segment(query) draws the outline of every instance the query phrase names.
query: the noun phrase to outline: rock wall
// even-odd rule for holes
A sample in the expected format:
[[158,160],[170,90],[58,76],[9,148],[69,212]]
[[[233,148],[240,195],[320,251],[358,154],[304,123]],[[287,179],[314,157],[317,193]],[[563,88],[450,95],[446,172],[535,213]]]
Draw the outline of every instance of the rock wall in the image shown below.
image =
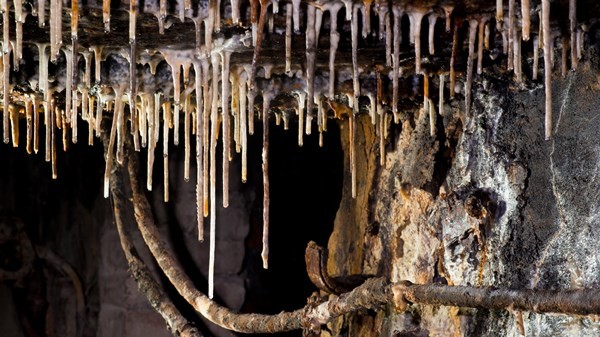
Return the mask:
[[[600,262],[598,258],[600,186],[600,129],[595,121],[598,115],[600,81],[597,54],[592,50],[589,59],[563,78],[557,75],[553,84],[554,138],[544,141],[544,94],[542,85],[533,84],[516,91],[501,80],[484,78],[475,88],[472,115],[464,116],[462,102],[454,101],[444,107],[443,121],[438,119],[436,137],[429,136],[428,116],[421,111],[405,119],[401,126],[394,125],[386,149],[385,163],[382,167],[373,165],[378,153],[374,139],[363,139],[364,153],[360,151],[359,180],[364,182],[356,199],[352,200],[346,187],[329,245],[330,257],[328,268],[331,275],[341,276],[355,273],[385,275],[393,281],[408,280],[415,283],[439,282],[454,285],[490,286],[511,288],[558,289],[599,287]],[[582,317],[413,305],[407,313],[359,314],[361,322],[357,327],[355,315],[345,318],[345,323],[337,322],[323,335],[400,336],[517,336],[523,333],[527,336],[591,336],[600,333],[600,325],[595,317]],[[363,120],[362,128],[371,128],[370,122]]]

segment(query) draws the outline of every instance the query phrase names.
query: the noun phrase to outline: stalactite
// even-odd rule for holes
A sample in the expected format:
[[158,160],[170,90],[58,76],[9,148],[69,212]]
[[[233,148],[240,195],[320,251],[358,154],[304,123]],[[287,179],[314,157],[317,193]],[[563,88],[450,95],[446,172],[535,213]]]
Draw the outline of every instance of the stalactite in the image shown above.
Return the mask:
[[552,136],[552,43],[551,38],[550,15],[550,0],[542,0],[542,18],[541,22],[543,33],[544,68],[545,76],[545,96],[546,94],[545,103],[545,137],[548,141]]
[[19,65],[22,58],[22,51],[23,29],[23,23],[25,22],[25,18],[23,14],[23,5],[22,0],[14,0],[15,22],[15,26],[16,44],[14,52],[15,61],[14,64],[15,71],[18,71]]
[[521,0],[521,15],[522,37],[523,41],[529,41],[530,37],[530,28],[531,24],[530,11],[530,0]]
[[[358,13],[357,15],[358,8],[354,6],[351,24],[352,52],[352,71],[353,89],[352,104],[356,101],[360,95],[360,90],[359,77],[360,77],[358,65]],[[352,105],[358,109],[357,104]]]
[[480,21],[479,20],[478,31],[478,51],[477,70],[477,74],[481,74],[482,72],[483,51],[484,47],[484,29],[488,19],[487,17],[482,17]]
[[95,83],[100,83],[101,79],[101,69],[102,53],[103,47],[98,45],[91,47],[94,53],[95,69],[94,73]]
[[[88,89],[92,87],[92,55],[88,49],[84,49],[82,53],[83,55],[83,59],[85,62],[85,70],[83,74],[83,85],[86,90],[90,90]],[[89,109],[90,113],[91,115],[91,109],[90,111]]]
[[50,24],[51,32],[51,56],[50,54],[51,61],[55,63],[62,45],[62,7],[63,3],[62,0],[51,0],[51,19]]
[[337,30],[337,17],[338,13],[342,6],[342,3],[337,3],[329,7],[330,17],[330,39],[329,62],[329,90],[328,95],[330,99],[333,99],[335,94],[334,92],[335,88],[335,62],[336,54],[339,42],[340,36],[339,32]]
[[190,93],[184,89],[183,105],[184,123],[184,181],[189,183],[190,177],[190,157],[191,153],[190,144],[190,140],[191,124],[190,117],[191,112],[189,111],[190,107]]
[[247,75],[245,71],[240,74],[239,86],[240,106],[240,132],[241,152],[242,156],[241,161],[241,179],[244,184],[247,180],[247,152],[248,148],[247,139],[247,103]]
[[436,113],[434,104],[433,100],[429,99],[428,106],[428,110],[430,125],[430,136],[435,138],[436,134]]
[[148,94],[143,92],[143,93],[139,94],[140,98],[140,112],[138,116],[140,120],[139,123],[141,143],[142,147],[146,148],[148,143],[148,117],[150,105],[149,103]]
[[254,93],[254,83],[256,75],[258,62],[262,44],[262,36],[264,31],[265,19],[270,1],[268,0],[253,0],[250,2],[255,3],[260,1],[260,12],[258,20],[257,37],[254,43],[254,51],[252,60],[251,71],[249,78],[249,91]]
[[429,54],[431,55],[435,55],[435,47],[434,40],[435,26],[438,16],[434,11],[433,13],[429,14],[428,19],[429,26],[428,35],[428,44]]
[[162,105],[163,119],[163,196],[164,202],[169,202],[169,126],[172,122],[171,110],[170,101],[166,100]]
[[392,110],[394,117],[395,123],[398,123],[399,119],[398,106],[398,83],[400,74],[399,72],[400,68],[399,66],[400,60],[399,60],[401,41],[402,43],[401,20],[403,13],[400,6],[394,6],[393,9],[394,18],[393,35],[393,55],[392,59],[393,63],[392,80]]
[[[369,114],[371,121],[372,125],[376,125],[377,117],[376,119],[377,107],[376,108],[377,103],[376,98],[374,93],[370,92],[366,94],[369,100]],[[379,82],[378,80],[378,84],[379,86]]]
[[577,9],[576,0],[569,0],[569,23],[570,37],[571,59],[571,69],[573,70],[577,68],[578,64],[578,59],[579,59],[577,51],[578,50],[577,45],[577,40],[578,36],[577,31],[577,20],[576,13]]
[[49,102],[46,101],[43,103],[44,111],[45,137],[45,161],[50,163],[51,158],[52,148],[51,150],[52,120],[51,122],[52,114]]
[[12,140],[12,144],[15,149],[19,146],[19,107],[15,105],[11,104],[7,107],[4,108],[9,110],[8,111],[10,116],[10,125]]
[[[71,139],[72,143],[75,144],[78,142],[78,115],[79,117],[78,109],[79,103],[78,94],[77,90],[73,90],[72,93],[71,116]],[[72,85],[76,87],[76,84]]]
[[301,1],[299,0],[292,0],[293,10],[293,22],[294,32],[298,33],[299,31],[300,33],[300,5]]
[[392,55],[392,46],[391,23],[391,14],[389,9],[389,5],[385,2],[380,1],[376,1],[375,7],[377,14],[379,23],[377,35],[380,40],[385,40],[385,54],[386,60],[385,62],[386,66],[391,67],[392,63],[391,59]]
[[62,126],[60,128],[62,132],[62,136],[63,152],[67,152],[69,145],[69,136],[68,138],[69,130],[69,124],[66,117],[66,111],[62,109],[59,109],[59,113],[61,117],[60,121],[57,121],[57,124]]
[[514,59],[513,63],[514,67],[514,72],[516,77],[516,81],[521,84],[523,80],[522,75],[522,71],[521,48],[521,39],[519,36],[519,31],[515,29],[513,32],[514,36],[513,37],[513,44],[514,44],[513,48],[514,56],[513,54]]
[[216,5],[216,0],[209,0],[208,3],[209,8],[208,9],[208,16],[204,19],[205,31],[205,40],[204,44],[205,44],[206,57],[210,57],[210,53],[212,49],[212,42],[215,23],[214,11],[213,9]]
[[451,18],[454,8],[452,5],[448,4],[444,5],[442,5],[442,9],[444,10],[445,18],[445,29],[448,34],[451,30]]
[[34,127],[33,136],[33,150],[35,154],[37,154],[39,150],[39,119],[38,104],[39,104],[35,95],[35,94],[31,96],[33,112],[33,129]]
[[209,209],[210,197],[209,193],[210,179],[209,175],[210,143],[211,136],[209,131],[211,130],[210,119],[212,116],[212,97],[210,97],[209,88],[209,70],[210,65],[207,59],[202,59],[201,62],[202,69],[201,73],[202,75],[203,101],[202,127],[203,151],[203,183],[204,181],[203,190],[203,214],[206,218],[209,214]]
[[158,24],[159,28],[159,34],[164,34],[164,24],[167,13],[167,0],[159,0],[159,11],[157,17]]
[[[234,125],[233,127],[234,133],[233,137],[235,145],[235,152],[239,154],[241,151],[240,123],[240,107],[239,98],[240,100],[239,91],[239,73],[241,68],[234,68],[234,69],[231,73],[230,77],[231,95],[231,113],[234,119]],[[230,156],[230,161],[232,158]]]
[[71,0],[71,37],[72,41],[76,41],[78,38],[79,12],[79,5],[78,0]]
[[[118,118],[113,113],[112,124],[110,131],[109,142],[108,147],[106,151],[106,160],[104,178],[104,198],[109,198],[110,179],[113,159],[114,154],[115,140],[117,134],[118,124]],[[55,151],[53,149],[53,158]],[[54,146],[54,138],[53,140],[53,148]]]
[[579,61],[582,57],[583,49],[584,40],[583,42],[584,36],[584,30],[582,29],[578,29],[577,32],[577,58]]
[[352,198],[356,198],[356,169],[355,146],[355,116],[358,111],[358,98],[360,94],[359,75],[357,50],[358,48],[358,25],[357,18],[358,14],[357,12],[358,8],[354,6],[351,24],[352,42],[352,62],[353,66],[352,73],[353,83],[352,108],[349,119],[349,152],[351,180],[351,192]]
[[113,118],[117,118],[117,145],[116,156],[118,164],[122,164],[124,159],[124,152],[125,136],[126,130],[125,132],[124,110],[123,101],[122,99],[126,85],[122,84],[117,87],[113,89],[115,93],[115,106],[113,114]]
[[214,21],[213,19],[214,25],[214,32],[220,32],[221,28],[221,17],[220,13],[221,5],[221,0],[216,0],[215,6],[214,7],[214,11],[212,15],[214,16]]
[[203,98],[202,87],[202,66],[198,61],[193,63],[195,78],[196,116],[196,198],[196,211],[197,217],[198,239],[201,243],[204,239],[204,218],[203,209],[204,201],[203,186],[205,182],[203,178],[203,168],[204,164],[203,159],[203,147],[206,145],[203,141],[203,134],[204,130],[202,113],[203,109]]
[[358,8],[362,9],[363,13],[362,18],[362,37],[365,38],[371,33],[371,7],[373,0],[362,0],[363,4],[363,6]]
[[509,53],[508,38],[508,30],[506,29],[502,29],[501,33],[502,39],[502,47],[503,47],[502,51],[504,54],[508,54]]
[[[54,102],[52,102],[49,109],[53,112],[50,118],[51,130],[51,163],[52,179],[57,179],[58,176],[57,171],[57,163],[56,128],[56,119],[54,116],[58,114],[57,107],[54,106]],[[105,197],[106,199],[106,192]]]
[[232,21],[234,25],[239,25],[241,24],[240,19],[240,0],[231,0],[231,9]]
[[459,25],[455,23],[453,30],[452,47],[450,61],[450,70],[449,74],[450,78],[449,88],[450,98],[454,98],[455,88],[456,75],[455,66],[456,58],[458,50],[458,29]]
[[515,11],[514,9],[516,0],[508,0],[508,20],[507,38],[507,55],[508,53],[507,62],[507,70],[514,70],[514,44],[513,40],[514,35],[514,31],[516,28],[516,24]]
[[315,31],[315,48],[318,48],[318,42],[320,37],[320,33],[322,25],[323,17],[323,8],[318,8],[314,6],[312,7],[315,7],[315,23],[314,27]]
[[322,133],[325,127],[324,125],[326,122],[326,117],[324,116],[323,105],[323,95],[319,95],[315,97],[314,102],[316,104],[317,108],[317,118],[318,130],[321,136]]
[[110,30],[110,13],[111,1],[109,0],[103,0],[103,4],[102,8],[103,16],[104,29],[107,34]]
[[[130,0],[129,15],[129,47],[130,45],[129,54],[129,97],[132,114],[132,119],[136,110],[137,84],[137,42],[136,33],[137,11],[137,0]],[[134,142],[135,150],[139,152],[139,144],[137,134],[137,128],[135,128]]]
[[87,118],[88,124],[88,145],[91,146],[94,144],[94,122],[95,120],[93,114],[93,96],[92,99],[89,95],[89,90],[86,88],[82,88],[82,107],[85,107],[88,119]]
[[472,89],[473,70],[474,56],[474,47],[477,29],[478,21],[472,18],[469,22],[469,49],[467,65],[467,71],[465,89],[465,115],[470,116]]
[[421,26],[422,20],[427,11],[426,9],[418,8],[414,8],[408,12],[410,23],[410,35],[411,43],[414,43],[415,57],[415,73],[420,74],[421,72]]
[[44,28],[45,26],[45,12],[46,12],[45,8],[46,0],[38,0],[38,6],[37,10],[38,18],[38,24],[39,28]]
[[298,121],[299,121],[298,125],[298,146],[302,147],[303,145],[304,131],[304,112],[306,101],[306,93],[303,91],[300,91],[296,92],[297,96],[298,108],[297,107]]
[[285,72],[288,73],[291,71],[291,62],[292,28],[292,4],[288,3],[286,6],[286,19],[285,42]]
[[543,33],[542,14],[542,11],[540,10],[539,9],[538,14],[539,23],[538,26],[539,46],[540,49],[543,49],[544,44]]
[[262,160],[263,182],[263,224],[262,247],[261,255],[264,269],[268,269],[269,245],[269,226],[270,222],[269,217],[270,204],[269,189],[270,191],[269,182],[269,116],[270,102],[272,98],[269,93],[263,93],[263,111],[262,115],[263,127],[263,137]]
[[484,49],[486,50],[490,50],[490,25],[489,21],[487,22],[486,23],[484,29]]
[[173,87],[174,111],[173,119],[174,131],[174,145],[179,145],[179,115],[181,102],[180,101],[181,87],[180,89],[181,77],[181,63],[177,56],[178,55],[172,55],[169,53],[165,53],[165,58],[166,62],[170,65],[171,69]]
[[310,5],[307,10],[306,46],[306,56],[307,68],[306,72],[307,98],[306,121],[306,129],[305,131],[307,135],[311,135],[311,129],[313,116],[314,100],[314,80],[315,68],[316,50],[315,52],[316,45],[315,20],[316,8]]
[[159,114],[161,106],[161,94],[162,93],[158,92],[154,94],[154,97],[149,98],[150,107],[148,110],[149,112],[148,127],[149,146],[148,151],[147,174],[147,188],[150,192],[152,190],[153,176],[153,170],[155,155],[155,151],[158,140],[157,134],[158,134],[160,128],[159,127],[160,123]]
[[139,115],[141,110],[137,104],[137,95],[132,97],[132,94],[127,94],[129,110],[130,131],[133,141],[134,151],[138,152],[141,150],[140,145],[140,119]]
[[496,21],[500,24],[502,23],[504,19],[503,0],[496,0]]
[[[385,133],[384,129],[385,121],[385,114],[382,108],[382,81],[381,72],[378,70],[376,74],[377,78],[377,82],[376,109],[376,113],[379,118],[379,131],[378,129],[379,136],[380,164],[382,167],[385,163]],[[375,124],[375,121],[372,122]]]
[[223,141],[222,169],[223,203],[223,207],[227,208],[229,204],[229,161],[231,160],[230,129],[229,96],[229,87],[230,81],[229,77],[230,73],[230,59],[231,51],[223,51],[221,54],[222,74],[221,78],[222,88],[221,99],[222,119]]
[[72,122],[72,115],[71,110],[73,87],[72,89],[73,66],[74,68],[73,61],[73,51],[66,48],[63,52],[65,56],[66,62],[66,72],[65,95],[65,108],[67,120],[67,123]]
[[95,128],[96,132],[96,136],[99,136],[102,130],[101,129],[101,124],[103,113],[103,103],[104,103],[102,98],[99,94],[97,98],[96,118],[96,124]]

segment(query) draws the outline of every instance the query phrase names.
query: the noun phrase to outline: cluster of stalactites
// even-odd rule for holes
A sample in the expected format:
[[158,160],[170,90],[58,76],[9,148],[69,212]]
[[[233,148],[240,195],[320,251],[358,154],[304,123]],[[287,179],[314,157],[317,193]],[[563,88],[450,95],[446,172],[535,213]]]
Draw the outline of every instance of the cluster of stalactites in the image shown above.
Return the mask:
[[[38,0],[36,7],[27,12],[21,1],[13,1],[16,41],[9,40],[9,1],[0,0],[3,22],[2,84],[4,141],[18,147],[18,119],[23,115],[27,122],[27,152],[38,152],[39,115],[43,114],[46,160],[52,162],[52,176],[56,177],[57,130],[62,130],[63,147],[78,141],[77,127],[79,118],[89,124],[88,143],[101,133],[102,112],[109,112],[112,117],[106,163],[104,194],[108,196],[110,169],[114,162],[123,163],[125,138],[132,137],[135,150],[147,149],[147,189],[151,191],[156,147],[162,136],[165,202],[169,199],[168,145],[171,138],[176,146],[184,138],[184,180],[190,180],[191,149],[195,148],[199,240],[204,238],[204,217],[210,217],[209,297],[213,294],[216,210],[217,138],[223,141],[222,168],[223,208],[229,204],[229,164],[234,151],[241,154],[242,181],[247,177],[247,136],[254,134],[256,110],[263,120],[264,237],[263,264],[268,266],[268,141],[269,116],[273,114],[278,125],[282,119],[287,130],[292,109],[298,120],[298,144],[317,127],[322,143],[322,133],[327,130],[328,115],[349,120],[349,165],[351,174],[352,196],[356,195],[355,117],[360,111],[359,98],[368,98],[367,111],[379,135],[381,165],[385,164],[385,141],[389,125],[400,118],[400,82],[415,75],[422,76],[423,112],[429,116],[431,137],[436,137],[436,117],[444,114],[444,94],[454,97],[457,74],[455,66],[459,48],[458,27],[463,22],[468,23],[468,56],[464,90],[466,116],[470,115],[471,91],[474,72],[483,73],[483,51],[489,47],[491,17],[485,15],[452,21],[453,6],[434,8],[376,2],[333,1],[309,3],[303,11],[298,0],[293,0],[280,11],[278,2],[261,1],[260,16],[264,16],[270,4],[274,15],[281,15],[286,27],[273,28],[274,20],[258,19],[258,0],[252,0],[251,18],[245,23],[240,13],[240,1],[231,1],[231,23],[250,27],[252,34],[214,39],[213,32],[221,30],[220,0],[210,0],[207,6],[194,11],[190,0],[178,1],[176,14],[182,21],[189,17],[196,25],[196,47],[188,50],[162,48],[156,52],[136,50],[136,16],[139,11],[136,0],[129,1],[129,47],[114,50],[101,46],[82,47],[78,42],[79,5],[75,0],[65,9],[61,0],[50,0],[50,43],[37,43],[38,60],[37,75],[29,84],[39,93],[11,94],[10,63],[16,72],[22,56],[22,26],[29,13],[45,26],[45,0]],[[519,12],[514,0],[509,1],[506,16],[503,1],[499,0],[495,27],[501,33],[509,70],[513,70],[517,82],[523,82],[521,44],[533,35],[533,80],[537,79],[539,49],[543,47],[546,91],[546,137],[551,137],[551,80],[553,35],[550,27],[549,0],[542,0],[538,34],[532,34],[530,15],[537,14],[526,0],[521,1]],[[445,30],[453,36],[449,72],[429,73],[422,67],[421,31],[426,17],[429,29],[427,54],[436,54],[435,26],[438,18],[445,18]],[[230,64],[232,54],[262,41],[263,29],[258,22],[269,26],[268,34],[282,34],[285,38],[285,65],[261,63],[257,47],[251,64]],[[385,63],[368,70],[358,65],[358,42],[374,34],[385,48]],[[581,56],[583,29],[576,24],[575,1],[571,0],[569,14],[571,36],[563,39],[563,72],[566,68],[567,48],[571,48],[571,60],[573,69]],[[352,66],[335,65],[340,38],[337,19],[342,9],[351,28]],[[123,56],[130,64],[111,82],[100,77],[108,54]],[[329,12],[329,63],[319,67],[315,62],[325,12]],[[408,17],[410,42],[414,47],[414,63],[408,67],[400,61],[403,17]],[[158,32],[163,34],[167,8],[166,0],[156,3],[146,2],[141,11],[155,13],[158,19]],[[292,39],[300,39],[299,31],[305,32],[306,65],[292,64]],[[164,61],[170,66],[171,85],[150,85],[158,65]],[[63,58],[66,65],[64,80],[49,82],[48,63]],[[71,12],[71,44],[64,47],[62,39],[62,16]],[[270,105],[278,95],[291,93],[296,102],[286,109]],[[102,5],[104,30],[110,31],[110,0],[103,0]],[[254,74],[268,79],[275,73],[286,77],[289,81],[256,81]],[[392,83],[391,101],[384,91],[384,82],[389,78]],[[437,107],[429,88],[437,83],[439,89]],[[349,79],[353,82],[351,90],[341,90],[340,81]],[[257,109],[254,103],[257,96],[262,96],[262,107]],[[372,27],[371,18],[377,15],[378,27]],[[362,86],[373,78],[376,86]],[[314,81],[319,76],[326,81]]]

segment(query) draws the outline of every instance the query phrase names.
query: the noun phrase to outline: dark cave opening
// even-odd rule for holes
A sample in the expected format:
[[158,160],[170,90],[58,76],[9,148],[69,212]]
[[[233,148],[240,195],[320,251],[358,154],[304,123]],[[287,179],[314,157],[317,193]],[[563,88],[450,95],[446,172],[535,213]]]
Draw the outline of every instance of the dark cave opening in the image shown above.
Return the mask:
[[[323,133],[323,147],[319,147],[319,133],[314,129],[312,135],[304,136],[304,146],[298,147],[297,123],[291,123],[288,131],[278,126],[270,125],[270,197],[271,201],[270,214],[270,247],[269,270],[262,269],[261,254],[262,216],[262,183],[260,153],[262,144],[260,132],[249,138],[250,146],[255,154],[248,183],[255,185],[258,191],[251,213],[251,228],[247,243],[244,272],[247,276],[247,288],[246,299],[242,311],[274,314],[284,310],[295,310],[305,305],[307,299],[316,289],[307,276],[304,258],[305,248],[310,240],[326,248],[328,239],[333,229],[333,223],[341,200],[343,176],[343,155],[340,140],[340,130],[338,124],[330,121],[328,125],[328,131]],[[284,334],[290,336],[301,336],[300,330]]]
[[[270,232],[270,265],[268,270],[263,270],[261,261],[262,211],[262,174],[261,167],[262,133],[260,120],[256,120],[255,135],[249,136],[248,169],[248,183],[238,185],[249,201],[250,230],[245,241],[245,255],[240,275],[247,290],[241,312],[277,313],[283,310],[294,310],[305,305],[307,299],[316,288],[310,281],[306,273],[304,254],[307,243],[311,240],[326,248],[341,197],[343,162],[339,127],[336,122],[329,121],[328,131],[323,133],[323,147],[319,147],[319,136],[317,130],[304,138],[304,147],[297,146],[297,124],[292,123],[286,132],[272,121],[270,140],[271,221]],[[96,138],[94,147],[87,146],[87,125],[81,126],[79,143],[71,145],[65,154],[58,138],[58,180],[52,180],[50,163],[45,162],[42,137],[38,154],[29,155],[23,150],[15,151],[8,145],[0,146],[0,153],[5,164],[0,166],[2,192],[0,209],[3,216],[16,216],[23,221],[25,230],[33,243],[49,247],[75,268],[83,283],[89,317],[86,317],[84,335],[95,335],[99,326],[98,315],[103,304],[99,274],[103,245],[102,226],[113,226],[109,200],[102,198],[102,178],[104,167],[101,142]],[[26,297],[25,301],[47,303],[54,314],[69,315],[56,309],[66,302],[53,303],[63,287],[71,287],[58,272],[50,270],[41,274],[39,269],[22,289],[13,288],[15,301],[19,299],[24,291],[42,298]],[[177,185],[173,183],[170,190],[172,201],[164,205],[170,223],[166,239],[172,241],[174,247],[184,247],[185,234],[178,225],[174,210],[179,199]],[[189,253],[178,248],[175,253],[200,290],[206,290],[206,279],[200,271],[207,267],[195,265]],[[191,308],[161,276],[168,292],[188,319],[197,322],[204,333],[210,335]],[[20,311],[22,323],[43,331],[51,318],[38,310],[30,313]],[[156,161],[154,168],[154,192],[148,194],[155,205],[162,203],[162,161]],[[169,148],[171,165],[183,161],[183,146]],[[183,180],[179,168],[171,170],[171,180]],[[26,130],[25,123],[21,123],[21,141],[25,141]],[[120,247],[116,246],[114,255],[121,257]],[[282,335],[299,336],[301,332],[297,331]],[[66,317],[53,317],[64,322],[72,318]],[[154,260],[146,260],[151,267],[156,268]],[[187,184],[194,187],[194,172],[191,179]],[[238,174],[232,174],[231,180],[240,178]],[[159,146],[155,152],[160,155],[163,149]],[[141,156],[144,163],[146,155],[144,150]],[[145,178],[145,168],[140,177]],[[236,153],[234,162],[240,159]],[[37,262],[35,268],[43,268]],[[144,301],[142,293],[137,294]]]

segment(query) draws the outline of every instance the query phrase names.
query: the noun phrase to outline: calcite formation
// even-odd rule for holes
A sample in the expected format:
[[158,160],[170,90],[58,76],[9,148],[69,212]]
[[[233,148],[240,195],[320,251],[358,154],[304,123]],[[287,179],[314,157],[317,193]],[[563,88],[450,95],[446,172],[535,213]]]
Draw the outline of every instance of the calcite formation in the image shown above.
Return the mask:
[[[160,0],[112,2],[108,0],[86,2],[54,0],[2,1],[2,75],[3,141],[17,147],[24,140],[28,154],[40,152],[40,140],[53,177],[58,176],[56,161],[59,150],[79,141],[78,123],[87,122],[87,142],[91,144],[102,133],[108,133],[104,195],[108,197],[111,165],[123,163],[125,143],[129,137],[136,151],[144,152],[147,159],[147,190],[152,190],[157,145],[163,141],[164,200],[169,201],[169,143],[185,147],[184,180],[195,180],[199,240],[204,240],[204,218],[210,217],[209,297],[213,296],[217,179],[222,180],[223,208],[229,205],[229,164],[234,152],[241,154],[242,181],[247,177],[248,136],[255,134],[257,117],[262,121],[264,206],[263,265],[268,267],[269,177],[269,128],[272,120],[288,129],[291,117],[297,119],[298,146],[303,146],[303,136],[326,132],[329,119],[347,119],[348,165],[352,198],[357,196],[357,138],[359,118],[367,115],[378,139],[380,163],[384,164],[389,132],[394,124],[410,123],[411,116],[419,116],[417,128],[425,128],[431,137],[444,132],[438,120],[452,114],[472,118],[473,82],[484,76],[508,79],[518,90],[538,81],[539,58],[543,56],[545,96],[545,139],[552,139],[552,83],[555,45],[562,49],[560,64],[563,75],[578,65],[586,46],[586,34],[593,25],[600,6],[594,1],[478,1],[370,1],[280,1]],[[217,140],[222,139],[222,163],[217,163]],[[196,158],[196,178],[190,176],[193,150]],[[21,121],[28,128],[24,138],[18,134]],[[464,100],[459,109],[450,102]],[[216,177],[219,164],[223,175]]]

